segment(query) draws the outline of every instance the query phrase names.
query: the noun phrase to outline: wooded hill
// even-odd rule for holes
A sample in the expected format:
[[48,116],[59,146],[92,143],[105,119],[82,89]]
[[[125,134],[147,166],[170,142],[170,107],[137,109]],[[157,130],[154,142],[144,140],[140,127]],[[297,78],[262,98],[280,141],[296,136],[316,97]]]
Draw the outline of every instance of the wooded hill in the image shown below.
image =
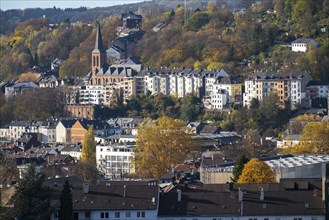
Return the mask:
[[[183,66],[187,67],[212,69],[223,68],[229,73],[242,79],[255,70],[261,70],[276,71],[280,69],[309,70],[315,79],[329,82],[329,32],[328,28],[329,18],[329,0],[264,0],[260,3],[251,5],[251,1],[240,1],[248,7],[244,10],[234,12],[226,7],[217,7],[222,1],[207,1],[215,4],[201,5],[200,11],[188,4],[186,12],[183,5],[170,9],[156,2],[144,3],[135,10],[137,14],[141,14],[143,18],[142,28],[145,32],[143,39],[137,45],[135,55],[139,56],[144,65],[156,67],[164,66],[173,67]],[[92,24],[84,23],[87,17],[73,26],[71,22],[77,17],[72,16],[62,20],[58,27],[51,27],[49,16],[30,19],[23,22],[18,22],[14,33],[1,36],[0,53],[0,60],[2,64],[0,70],[0,81],[12,79],[36,64],[46,69],[48,68],[52,59],[58,57],[66,60],[60,71],[61,76],[66,77],[87,75],[90,67],[91,53],[94,45],[95,33],[95,19],[100,19],[104,44],[108,46],[111,41],[116,38],[115,29],[122,24],[118,15],[104,18],[102,13],[95,13]],[[320,48],[311,48],[305,53],[293,53],[288,46],[295,39],[302,37],[312,38],[319,43]],[[167,27],[155,33],[152,28],[159,23],[164,23]],[[120,12],[133,9],[130,7],[121,7]],[[80,12],[73,10],[77,14],[83,14],[85,10],[81,7]],[[1,16],[5,13],[1,11]]]

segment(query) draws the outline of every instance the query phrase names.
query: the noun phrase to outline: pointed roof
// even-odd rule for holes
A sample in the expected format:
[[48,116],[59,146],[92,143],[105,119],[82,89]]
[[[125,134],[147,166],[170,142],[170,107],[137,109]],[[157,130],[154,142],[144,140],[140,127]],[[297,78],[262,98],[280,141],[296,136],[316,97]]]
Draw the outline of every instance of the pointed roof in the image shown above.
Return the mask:
[[95,46],[94,50],[99,50],[100,52],[104,52],[104,48],[103,45],[101,32],[100,25],[99,21],[96,22],[97,26],[97,30],[96,37]]

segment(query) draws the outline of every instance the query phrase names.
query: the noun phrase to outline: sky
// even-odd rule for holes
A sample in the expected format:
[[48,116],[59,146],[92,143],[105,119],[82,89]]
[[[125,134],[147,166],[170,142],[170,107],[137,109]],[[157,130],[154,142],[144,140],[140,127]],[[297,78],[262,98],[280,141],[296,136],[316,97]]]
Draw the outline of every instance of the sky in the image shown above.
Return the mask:
[[86,8],[104,7],[116,5],[129,4],[131,3],[142,2],[146,0],[91,0],[87,1],[83,0],[0,0],[0,9],[4,10],[13,9],[39,8],[52,8],[55,6],[62,9],[69,8],[78,8],[81,6],[88,7]]

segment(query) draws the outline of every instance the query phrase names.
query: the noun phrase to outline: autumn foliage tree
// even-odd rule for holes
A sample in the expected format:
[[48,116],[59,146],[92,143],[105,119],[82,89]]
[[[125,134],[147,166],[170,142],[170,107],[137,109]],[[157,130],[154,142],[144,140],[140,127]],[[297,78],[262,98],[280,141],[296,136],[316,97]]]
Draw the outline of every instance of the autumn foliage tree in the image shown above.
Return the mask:
[[256,158],[252,158],[248,163],[246,163],[238,180],[237,183],[272,183],[276,182],[276,179],[275,174],[271,169],[265,162],[261,161]]
[[137,174],[144,177],[149,177],[158,178],[175,165],[184,161],[184,160],[189,153],[195,149],[196,145],[195,141],[192,138],[192,134],[190,129],[186,127],[182,121],[173,119],[168,117],[161,117],[156,120],[146,119],[138,129],[138,133],[136,143],[136,151],[135,162]]
[[290,147],[284,150],[283,153],[302,154],[308,153],[311,154],[328,154],[329,152],[329,123],[315,122],[309,122],[304,128],[303,130],[298,144],[295,146]]
[[85,133],[82,143],[82,150],[81,161],[78,162],[75,168],[75,174],[82,179],[87,182],[96,182],[96,181],[98,177],[98,171],[96,165],[96,148],[95,143],[93,126],[90,126],[86,132]]
[[82,161],[85,162],[95,162],[96,158],[96,151],[95,144],[94,131],[93,126],[90,126],[86,132],[85,131],[84,137],[82,143]]

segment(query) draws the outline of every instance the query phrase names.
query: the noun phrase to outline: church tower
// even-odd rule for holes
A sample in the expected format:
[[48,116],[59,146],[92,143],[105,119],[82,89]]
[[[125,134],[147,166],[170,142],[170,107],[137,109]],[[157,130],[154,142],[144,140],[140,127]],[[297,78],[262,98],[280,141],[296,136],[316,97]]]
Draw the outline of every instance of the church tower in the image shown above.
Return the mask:
[[96,22],[97,26],[97,31],[96,36],[95,47],[93,51],[92,52],[92,84],[98,84],[96,79],[95,76],[99,70],[100,71],[103,67],[104,68],[106,64],[106,51],[104,50],[101,33],[99,21]]

